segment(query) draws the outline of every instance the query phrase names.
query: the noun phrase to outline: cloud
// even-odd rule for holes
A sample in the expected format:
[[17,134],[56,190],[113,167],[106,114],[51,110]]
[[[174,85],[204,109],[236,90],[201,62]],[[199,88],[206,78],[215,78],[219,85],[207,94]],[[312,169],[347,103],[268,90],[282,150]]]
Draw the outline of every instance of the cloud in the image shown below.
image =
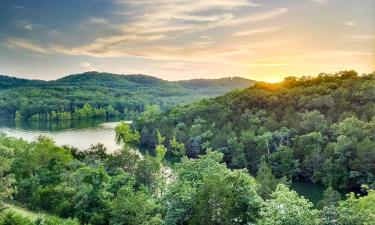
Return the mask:
[[97,68],[92,65],[91,63],[87,62],[84,62],[77,64],[84,69],[88,71],[97,71]]
[[354,26],[357,24],[355,22],[351,21],[346,21],[345,20],[344,25],[349,26]]
[[90,24],[99,25],[108,24],[109,22],[108,20],[104,18],[95,17],[91,17],[88,19],[88,23]]
[[18,38],[10,38],[6,41],[5,45],[11,48],[20,48],[35,52],[40,53],[48,54],[51,52],[46,49],[42,47],[32,43],[27,40]]
[[283,14],[288,11],[288,8],[279,8],[274,10],[266,12],[253,14],[248,16],[237,18],[232,19],[230,20],[226,23],[223,25],[229,26],[242,24],[252,22],[256,22],[260,21],[274,18]]
[[33,30],[33,26],[30,24],[27,25],[26,26],[25,24],[24,29],[29,30]]
[[[97,37],[85,43],[80,40],[80,44],[65,44],[63,39],[52,36],[48,37],[57,41],[51,41],[38,45],[29,40],[12,38],[7,41],[10,46],[25,49],[39,53],[97,57],[98,58],[127,56],[157,60],[161,60],[212,61],[244,56],[253,53],[250,48],[236,44],[228,44],[216,42],[216,37],[223,38],[233,35],[225,30],[230,29],[234,30],[234,36],[239,37],[271,32],[277,28],[273,27],[243,30],[241,26],[249,26],[253,23],[278,17],[289,10],[285,8],[277,8],[265,10],[261,5],[248,0],[211,0],[205,1],[173,0],[169,1],[159,0],[133,0],[127,1],[115,0],[118,5],[111,21],[107,18],[97,17],[90,17],[79,23],[84,26],[89,25],[95,26]],[[33,30],[36,26],[24,20],[23,29]],[[210,31],[210,37],[207,32],[215,29],[218,35],[214,35]],[[243,9],[259,9],[247,11]],[[81,67],[85,65],[89,64],[80,64]]]
[[375,35],[353,35],[349,37],[350,40],[354,42],[358,42],[371,41],[375,39]]
[[248,0],[230,0],[232,1],[224,0],[213,0],[201,1],[179,0],[170,0],[168,1],[162,0],[117,0],[115,2],[119,4],[124,4],[129,5],[146,7],[150,6],[154,7],[157,6],[162,7],[169,6],[176,7],[179,9],[185,9],[185,11],[197,11],[197,10],[201,11],[213,9],[235,9],[241,7],[256,7],[261,5]]
[[37,28],[44,28],[43,26],[39,24],[35,24],[30,22],[27,20],[15,20],[14,22],[14,26],[19,29],[31,31],[36,29]]
[[237,32],[232,35],[235,36],[250,36],[258,34],[267,33],[273,32],[274,31],[278,29],[274,27],[270,27],[268,28],[264,28],[254,29],[242,31]]

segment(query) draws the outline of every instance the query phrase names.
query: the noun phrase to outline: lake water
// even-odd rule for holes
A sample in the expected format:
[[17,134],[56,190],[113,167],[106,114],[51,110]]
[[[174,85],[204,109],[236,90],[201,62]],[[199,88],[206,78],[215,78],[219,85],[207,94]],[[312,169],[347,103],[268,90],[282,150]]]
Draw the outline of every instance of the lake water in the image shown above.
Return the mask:
[[[57,123],[45,122],[30,122],[16,123],[13,121],[4,121],[0,122],[0,132],[4,133],[8,136],[17,138],[21,138],[28,141],[34,141],[39,135],[50,137],[54,140],[56,144],[61,146],[66,145],[72,146],[82,150],[88,149],[92,145],[100,143],[104,145],[108,150],[109,153],[117,150],[121,147],[115,142],[115,131],[114,129],[119,122],[118,121],[88,120],[86,121],[66,121]],[[131,121],[127,121],[125,122],[131,123]]]
[[[41,135],[53,138],[56,143],[61,146],[66,145],[72,146],[82,150],[88,149],[92,145],[99,143],[103,144],[108,150],[109,153],[117,150],[121,147],[115,143],[115,128],[119,121],[87,120],[84,121],[65,121],[56,123],[46,122],[29,122],[17,123],[14,121],[0,121],[0,131],[11,137],[21,138],[28,141],[32,141]],[[324,186],[303,181],[296,181],[290,186],[301,195],[305,197],[315,204],[322,199],[324,189],[326,188]],[[131,121],[127,121],[126,122],[131,123]]]

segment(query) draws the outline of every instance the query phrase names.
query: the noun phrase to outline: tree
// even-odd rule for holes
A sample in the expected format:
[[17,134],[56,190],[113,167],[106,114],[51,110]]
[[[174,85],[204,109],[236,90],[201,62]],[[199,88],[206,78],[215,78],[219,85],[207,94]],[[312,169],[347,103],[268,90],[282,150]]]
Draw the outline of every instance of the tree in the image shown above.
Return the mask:
[[[149,224],[151,223],[161,225],[163,221],[162,220],[159,215],[161,208],[153,198],[147,192],[143,190],[137,191],[133,190],[132,187],[124,187],[119,190],[118,194],[111,204],[111,217],[110,224],[115,225],[130,225]],[[159,220],[155,219],[159,218]]]
[[285,185],[279,184],[276,189],[271,195],[271,198],[266,200],[262,208],[260,213],[261,217],[257,224],[262,225],[317,225],[320,223],[319,214],[319,210],[312,209],[313,205],[312,203],[308,201],[303,197],[299,197],[297,193],[288,189]]
[[157,139],[158,143],[155,149],[156,151],[156,157],[159,163],[161,163],[161,162],[165,156],[166,152],[167,152],[167,148],[163,145],[164,140],[165,142],[165,137],[161,135],[161,134],[157,129]]
[[23,120],[23,118],[22,114],[18,111],[16,111],[15,116],[15,121],[19,121],[18,122]]
[[272,170],[271,169],[267,164],[265,157],[263,157],[260,164],[257,174],[256,178],[257,182],[261,185],[258,191],[259,195],[264,199],[268,198],[271,193],[275,190],[279,182],[279,180],[272,174]]
[[308,177],[313,181],[319,181],[323,175],[321,171],[322,165],[324,161],[323,150],[326,144],[327,140],[328,139],[324,138],[320,132],[314,132],[302,135],[295,138],[294,146],[293,146],[295,154],[302,164],[302,172],[304,176]]
[[164,197],[167,209],[165,219],[166,224],[243,224],[254,223],[258,216],[258,211],[262,201],[260,197],[256,192],[258,187],[254,179],[242,170],[238,170],[232,171],[226,168],[226,166],[220,163],[223,156],[220,152],[208,152],[206,155],[194,160],[185,160],[181,163],[177,165],[177,178]]
[[135,145],[139,144],[140,136],[139,132],[131,130],[130,125],[124,122],[121,122],[120,124],[116,126],[115,130],[116,134],[116,143],[125,145],[129,144],[133,144]]
[[80,221],[84,223],[89,223],[94,225],[107,224],[109,217],[109,208],[111,199],[113,194],[108,191],[110,182],[110,177],[106,172],[102,166],[95,168],[86,166],[79,169],[74,173],[74,185],[76,193],[74,198],[75,206],[75,214]]
[[170,144],[170,150],[174,156],[178,157],[179,158],[180,158],[186,154],[185,145],[182,143],[177,142],[176,138],[174,135],[173,137],[170,141],[169,146]]
[[108,105],[106,108],[106,112],[108,117],[115,117],[119,115],[119,113],[112,105]]
[[318,205],[321,209],[322,208],[326,206],[337,206],[338,203],[341,199],[341,194],[336,191],[330,186],[324,191],[323,195],[323,199],[318,202]]
[[273,172],[277,178],[286,177],[292,179],[300,172],[299,167],[299,161],[293,158],[293,153],[292,149],[288,147],[283,146],[278,150],[274,152],[273,152],[269,158],[269,162]]
[[302,130],[306,133],[315,132],[319,132],[323,133],[327,130],[328,126],[328,123],[324,115],[317,110],[313,110],[302,114],[302,119],[300,123],[300,126]]
[[11,161],[10,159],[12,154],[12,150],[0,144],[0,210],[1,212],[3,205],[4,207],[4,200],[9,199],[11,198],[13,193],[15,192],[14,185],[15,181],[14,176],[10,173],[11,171]]
[[78,225],[80,224],[77,219],[63,219],[53,216],[47,216],[47,215],[42,218],[40,218],[36,221],[35,225]]
[[12,211],[8,211],[1,215],[0,213],[0,225],[34,225],[31,220],[26,217],[20,215]]
[[354,193],[350,193],[347,199],[344,201],[339,202],[338,210],[339,216],[338,220],[338,224],[353,225],[361,224],[368,225],[372,224],[375,220],[375,207],[374,209],[375,201],[375,191],[370,189],[367,195],[368,196],[358,197]]

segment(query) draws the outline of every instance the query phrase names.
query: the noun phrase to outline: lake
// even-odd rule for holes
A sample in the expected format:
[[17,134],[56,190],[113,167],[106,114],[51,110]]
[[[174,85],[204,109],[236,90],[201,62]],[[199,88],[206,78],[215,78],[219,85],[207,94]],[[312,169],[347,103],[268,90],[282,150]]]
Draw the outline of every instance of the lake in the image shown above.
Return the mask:
[[[113,152],[119,149],[120,145],[116,144],[115,139],[115,128],[119,121],[98,120],[73,121],[61,121],[56,123],[50,122],[27,122],[17,123],[14,121],[0,121],[0,131],[11,137],[21,138],[28,141],[32,141],[41,135],[53,138],[57,145],[61,146],[66,145],[72,146],[82,150],[88,149],[92,145],[99,143],[103,144],[108,150],[108,152]],[[322,198],[325,187],[321,185],[303,181],[296,181],[292,183],[291,188],[298,192],[300,195],[304,196],[316,205]],[[127,121],[126,122],[131,123],[131,121]]]
[[[56,144],[61,146],[66,145],[72,146],[82,150],[88,149],[92,145],[99,143],[103,144],[108,150],[109,153],[117,150],[121,147],[115,141],[115,128],[119,121],[89,120],[83,121],[74,121],[50,122],[27,122],[17,123],[13,121],[0,121],[0,132],[4,133],[8,136],[17,138],[21,138],[28,141],[34,141],[39,135],[50,137],[54,140]],[[132,121],[124,121],[130,123]]]

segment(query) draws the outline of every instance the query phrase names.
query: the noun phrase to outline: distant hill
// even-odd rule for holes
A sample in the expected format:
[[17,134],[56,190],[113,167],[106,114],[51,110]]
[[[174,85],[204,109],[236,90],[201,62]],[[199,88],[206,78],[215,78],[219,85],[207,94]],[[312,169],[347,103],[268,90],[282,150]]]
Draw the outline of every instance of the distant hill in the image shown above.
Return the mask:
[[[246,168],[253,174],[259,174],[260,165],[267,164],[276,178],[300,179],[333,187],[350,188],[359,190],[362,183],[375,188],[375,73],[359,75],[354,71],[343,71],[333,74],[320,74],[315,77],[288,77],[283,82],[273,84],[262,82],[258,82],[248,88],[233,91],[217,97],[198,101],[191,104],[179,106],[150,118],[139,117],[135,123],[141,135],[141,145],[148,148],[155,146],[157,142],[154,132],[158,131],[164,137],[166,145],[172,141],[182,143],[185,148],[180,152],[176,152],[171,146],[166,157],[178,158],[184,155],[195,158],[201,155],[205,155],[209,150],[218,151],[224,154],[224,161],[232,168]],[[268,177],[264,183],[269,185]],[[150,115],[151,111],[144,114]]]
[[0,89],[5,89],[17,87],[26,86],[39,86],[47,83],[46,81],[36,80],[31,80],[8,76],[0,75]]
[[203,93],[219,95],[223,93],[228,92],[234,89],[239,89],[251,86],[255,83],[255,81],[239,77],[226,77],[228,78],[212,79],[194,79],[190,80],[178,81],[176,83],[188,89],[189,89]]
[[139,112],[143,111],[146,105],[158,105],[163,109],[168,109],[176,105],[189,103],[204,98],[211,97],[223,94],[234,89],[244,88],[252,85],[254,81],[248,79],[236,77],[232,78],[210,79],[200,79],[181,81],[168,81],[154,77],[140,74],[124,75],[94,72],[86,72],[86,73],[70,75],[53,81],[31,80],[0,75],[0,118],[14,118],[17,111],[23,119],[29,119],[34,115],[41,115],[43,118],[52,112],[67,112],[72,113],[77,109],[82,108],[86,103],[97,109],[112,106],[120,115],[125,111]]

